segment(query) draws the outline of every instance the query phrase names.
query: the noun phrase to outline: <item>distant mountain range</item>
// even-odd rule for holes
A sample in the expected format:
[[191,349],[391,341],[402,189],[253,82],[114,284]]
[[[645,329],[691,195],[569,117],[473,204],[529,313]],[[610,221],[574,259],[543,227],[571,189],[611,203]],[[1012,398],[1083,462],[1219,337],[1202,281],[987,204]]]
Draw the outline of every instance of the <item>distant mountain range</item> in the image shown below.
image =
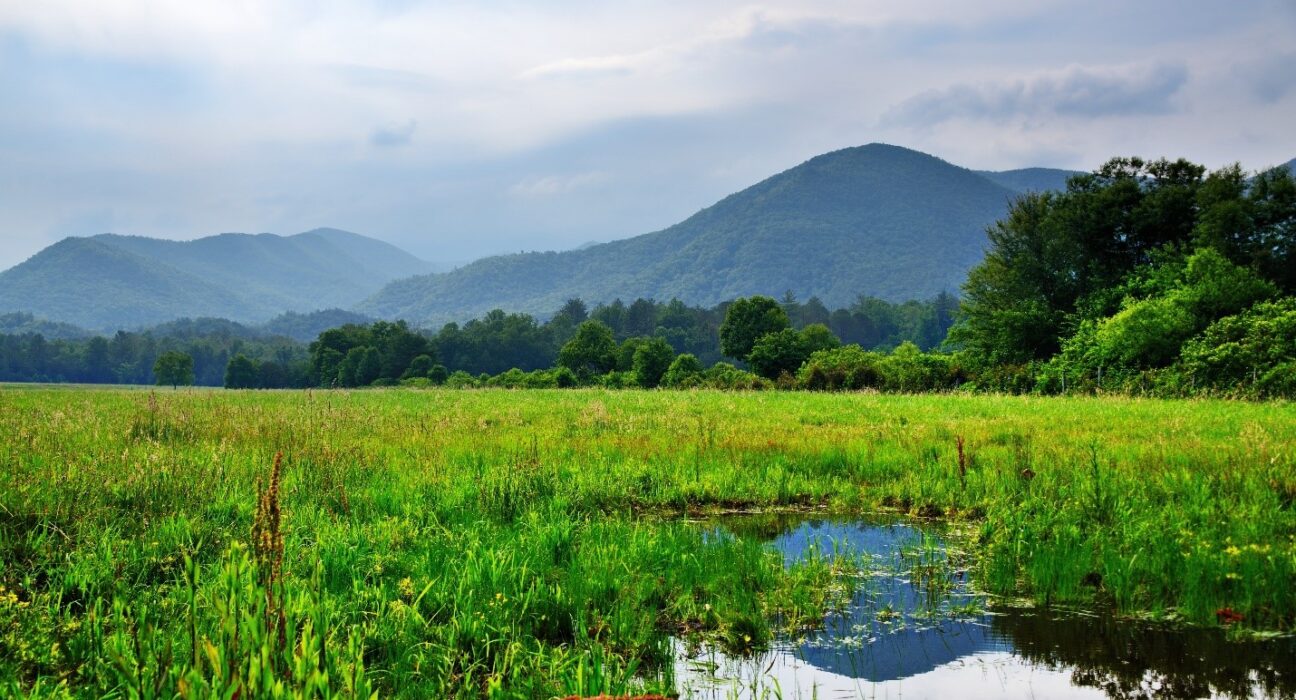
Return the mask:
[[184,317],[219,317],[248,322],[264,322],[285,311],[307,312],[329,307],[352,307],[395,279],[430,272],[433,266],[387,243],[336,229],[319,229],[293,236],[224,234],[184,242],[108,234],[84,238],[66,238],[0,275],[0,312],[15,311],[91,329],[111,329],[145,326]]
[[[38,318],[11,317],[12,327],[39,328],[43,320],[96,330],[145,327],[185,317],[220,317],[249,324],[268,333],[309,339],[324,325],[375,318],[402,318],[426,327],[473,318],[495,308],[547,316],[573,296],[592,304],[643,297],[708,305],[750,294],[817,296],[830,307],[848,305],[861,293],[896,301],[930,297],[942,291],[956,292],[986,245],[985,230],[1024,192],[1063,189],[1075,171],[1044,168],[975,172],[913,150],[882,144],[872,144],[823,154],[732,195],[665,230],[562,252],[538,252],[488,257],[445,273],[390,244],[345,231],[320,229],[292,236],[225,234],[184,242],[107,234],[62,240],[0,275],[0,313],[25,312]],[[64,335],[79,329],[42,326]]]
[[922,153],[890,145],[873,144],[821,155],[729,197],[666,230],[564,252],[528,253],[487,258],[453,271],[395,281],[357,308],[368,314],[434,324],[474,316],[495,308],[549,314],[572,296],[591,302],[648,297],[708,305],[755,293],[778,295],[789,289],[802,298],[817,296],[831,307],[848,305],[861,293],[898,301],[957,291],[969,268],[982,258],[986,227],[1002,215],[1022,190],[1062,187],[1070,171],[1034,169],[993,173],[977,173]]
[[1003,171],[975,171],[980,175],[1004,187],[1021,193],[1030,192],[1061,191],[1065,189],[1068,178],[1081,173],[1077,171],[1047,168],[1027,168],[1022,169]]

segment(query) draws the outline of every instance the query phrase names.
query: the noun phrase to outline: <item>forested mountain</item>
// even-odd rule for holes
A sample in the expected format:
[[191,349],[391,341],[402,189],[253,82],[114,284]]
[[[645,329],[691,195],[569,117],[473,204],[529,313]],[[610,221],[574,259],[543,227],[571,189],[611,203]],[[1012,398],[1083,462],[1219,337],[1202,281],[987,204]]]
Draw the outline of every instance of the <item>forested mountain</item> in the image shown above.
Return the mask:
[[42,318],[97,329],[131,328],[183,317],[213,316],[251,322],[265,321],[286,310],[303,311],[354,305],[392,280],[429,271],[430,265],[384,242],[333,229],[320,229],[292,236],[223,234],[187,242],[105,234],[87,238],[69,238],[45,249],[22,264],[0,274],[0,311],[27,312]]
[[71,324],[55,322],[39,319],[28,313],[8,313],[0,315],[0,335],[16,335],[39,334],[48,339],[60,339],[67,340],[85,338],[95,335],[90,331]]
[[1082,173],[1076,171],[1038,167],[1003,171],[976,171],[981,175],[1002,186],[1018,192],[1030,192],[1061,191],[1066,189],[1067,180],[1071,177]]
[[788,289],[801,298],[816,296],[830,306],[847,306],[861,293],[895,301],[926,298],[959,288],[968,269],[982,258],[986,227],[1002,215],[1018,193],[981,175],[926,154],[889,145],[874,144],[823,154],[727,198],[666,230],[561,253],[539,252],[486,258],[451,272],[395,281],[357,309],[370,315],[429,323],[468,318],[496,308],[542,314],[560,306],[565,299],[579,297],[595,303],[634,298],[678,299],[703,306],[751,294],[781,294]]

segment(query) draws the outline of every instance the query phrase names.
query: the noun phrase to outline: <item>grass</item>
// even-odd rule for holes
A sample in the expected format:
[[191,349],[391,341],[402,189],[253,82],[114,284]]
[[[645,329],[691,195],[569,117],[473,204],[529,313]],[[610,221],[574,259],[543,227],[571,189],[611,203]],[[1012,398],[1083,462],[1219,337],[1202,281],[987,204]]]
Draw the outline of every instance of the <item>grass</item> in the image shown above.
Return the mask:
[[[971,554],[978,588],[1050,604],[1111,606],[1116,612],[1285,631],[1296,622],[1296,406],[1280,403],[1069,398],[560,390],[291,392],[137,391],[5,387],[0,399],[0,691],[39,696],[530,697],[671,691],[670,636],[700,637],[734,650],[764,646],[781,625],[798,629],[822,617],[845,576],[842,563],[825,557],[784,569],[782,558],[752,538],[717,538],[671,515],[725,509],[822,507],[841,514],[886,509],[968,521],[977,531]],[[271,467],[280,451],[282,472],[276,489]]]

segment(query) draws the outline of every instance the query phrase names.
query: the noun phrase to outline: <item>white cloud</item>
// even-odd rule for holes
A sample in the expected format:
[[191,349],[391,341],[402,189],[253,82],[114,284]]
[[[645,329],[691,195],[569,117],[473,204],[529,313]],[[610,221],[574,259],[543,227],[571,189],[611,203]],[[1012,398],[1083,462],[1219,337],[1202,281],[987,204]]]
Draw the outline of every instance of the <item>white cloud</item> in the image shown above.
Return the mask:
[[570,192],[608,181],[609,177],[607,173],[599,171],[592,171],[570,175],[552,175],[528,178],[512,185],[509,190],[512,195],[523,197],[546,197]]

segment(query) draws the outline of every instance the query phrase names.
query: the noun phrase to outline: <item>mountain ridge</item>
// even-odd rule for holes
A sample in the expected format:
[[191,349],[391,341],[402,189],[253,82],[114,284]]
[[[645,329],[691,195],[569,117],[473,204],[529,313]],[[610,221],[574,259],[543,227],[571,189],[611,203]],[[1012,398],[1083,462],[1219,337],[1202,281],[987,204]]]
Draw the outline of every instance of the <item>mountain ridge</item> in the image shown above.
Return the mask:
[[114,234],[65,238],[0,274],[0,312],[22,312],[91,329],[139,327],[185,317],[211,316],[246,322],[261,322],[285,311],[312,311],[325,308],[352,306],[396,278],[432,269],[431,265],[387,243],[335,229],[318,229],[294,235],[224,233],[186,241],[180,241]]
[[567,297],[578,296],[593,304],[643,296],[706,305],[756,293],[780,294],[787,289],[802,297],[818,296],[829,305],[847,305],[861,292],[897,301],[957,290],[967,270],[982,257],[986,227],[1004,213],[1018,192],[993,182],[982,175],[924,153],[885,144],[869,144],[819,155],[726,197],[677,224],[652,233],[562,252],[531,252],[485,258],[450,272],[397,280],[356,308],[361,312],[382,317],[402,317],[418,323],[463,320],[497,307],[538,314],[554,311]]

